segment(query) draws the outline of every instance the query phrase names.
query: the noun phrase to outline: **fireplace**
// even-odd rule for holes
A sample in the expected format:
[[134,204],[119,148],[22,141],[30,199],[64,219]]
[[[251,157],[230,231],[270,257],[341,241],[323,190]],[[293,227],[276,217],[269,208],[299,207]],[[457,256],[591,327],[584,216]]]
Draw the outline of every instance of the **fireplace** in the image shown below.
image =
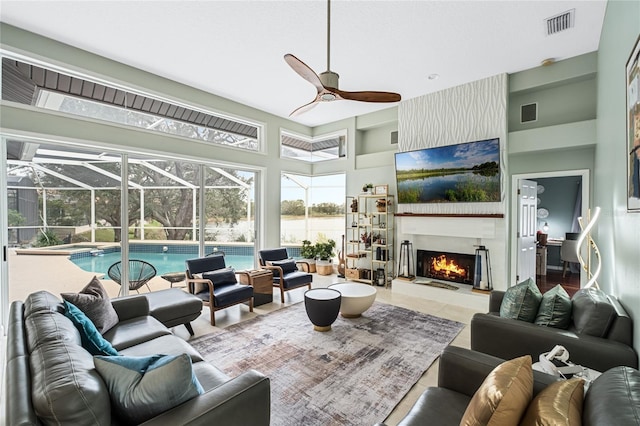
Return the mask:
[[475,255],[437,251],[422,250],[418,248],[417,252],[416,271],[416,276],[471,285],[473,285],[474,280],[475,260]]

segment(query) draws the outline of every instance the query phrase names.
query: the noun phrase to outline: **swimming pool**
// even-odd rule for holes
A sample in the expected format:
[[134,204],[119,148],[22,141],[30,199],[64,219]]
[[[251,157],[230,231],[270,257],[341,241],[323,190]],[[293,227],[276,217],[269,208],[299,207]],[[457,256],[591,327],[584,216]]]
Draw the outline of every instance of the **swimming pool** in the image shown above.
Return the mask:
[[[171,272],[178,272],[185,271],[185,260],[196,258],[199,256],[193,254],[177,253],[155,253],[133,252],[129,253],[129,259],[136,259],[145,261],[151,264],[156,268],[158,276]],[[113,264],[121,260],[121,253],[118,251],[96,256],[73,258],[70,260],[84,270],[98,274],[104,274],[104,279],[108,279],[107,272],[108,268]],[[254,256],[232,255],[225,255],[225,261],[227,266],[235,268],[237,270],[254,269]]]

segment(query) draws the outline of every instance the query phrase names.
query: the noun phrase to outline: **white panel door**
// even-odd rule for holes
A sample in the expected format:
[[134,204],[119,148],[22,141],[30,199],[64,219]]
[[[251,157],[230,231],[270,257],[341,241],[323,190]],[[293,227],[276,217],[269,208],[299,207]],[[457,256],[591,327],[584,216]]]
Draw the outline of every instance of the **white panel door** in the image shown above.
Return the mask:
[[521,282],[529,278],[536,280],[536,248],[537,198],[537,182],[528,180],[519,180],[517,189],[518,207],[517,254],[518,255],[516,277],[517,282]]

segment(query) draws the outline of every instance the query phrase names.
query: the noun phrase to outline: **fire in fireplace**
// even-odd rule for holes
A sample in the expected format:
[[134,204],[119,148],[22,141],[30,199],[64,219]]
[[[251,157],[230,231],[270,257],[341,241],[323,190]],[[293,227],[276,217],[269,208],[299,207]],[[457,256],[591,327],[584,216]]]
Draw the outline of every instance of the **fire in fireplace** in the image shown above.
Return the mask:
[[418,249],[416,265],[417,265],[417,276],[434,279],[472,285],[474,280],[475,260],[475,255],[424,250]]

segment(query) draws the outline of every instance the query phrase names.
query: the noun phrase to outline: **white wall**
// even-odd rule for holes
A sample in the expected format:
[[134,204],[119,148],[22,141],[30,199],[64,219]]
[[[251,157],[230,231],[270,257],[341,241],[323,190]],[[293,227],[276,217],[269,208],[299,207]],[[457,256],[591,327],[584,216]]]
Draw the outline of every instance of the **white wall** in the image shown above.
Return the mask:
[[415,214],[505,214],[504,218],[452,217],[401,217],[396,218],[398,233],[397,241],[412,240],[414,250],[420,249],[439,250],[471,254],[475,253],[475,245],[485,245],[491,252],[493,286],[497,289],[507,289],[507,236],[508,222],[506,214],[507,184],[506,180],[507,118],[507,107],[508,83],[506,73],[492,77],[402,102],[398,109],[398,127],[399,133],[398,150],[403,152],[422,148],[454,144],[499,137],[501,142],[501,173],[503,193],[501,202],[491,203],[455,203],[405,204],[398,206],[397,212],[409,212]]
[[640,34],[640,1],[617,1],[609,0],[607,7],[598,56],[598,77],[597,144],[595,152],[594,187],[594,206],[600,206],[602,210],[601,218],[597,224],[594,238],[602,253],[603,269],[599,282],[602,289],[617,296],[632,316],[635,322],[634,339],[635,350],[640,353],[640,212],[628,213],[626,207],[626,164],[628,152],[626,146],[626,93],[624,75],[625,65],[635,42]]

